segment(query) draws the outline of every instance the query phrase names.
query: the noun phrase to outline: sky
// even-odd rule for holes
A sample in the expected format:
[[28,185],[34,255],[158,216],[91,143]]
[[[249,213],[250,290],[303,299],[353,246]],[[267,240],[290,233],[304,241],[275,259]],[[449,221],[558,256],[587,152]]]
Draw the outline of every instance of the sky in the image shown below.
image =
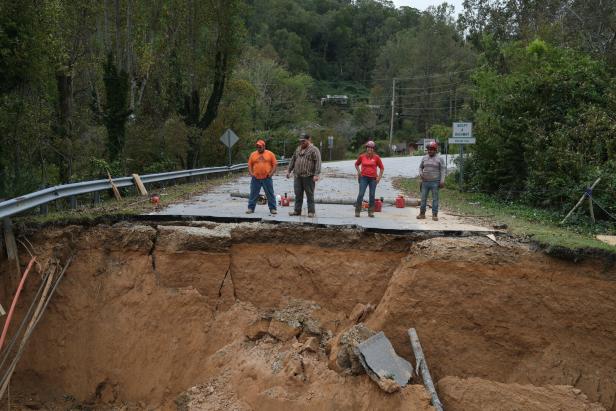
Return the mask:
[[[394,4],[398,7],[403,6],[410,6],[416,8],[420,10],[424,10],[430,6],[434,6],[444,3],[440,0],[393,0]],[[462,12],[462,6],[463,0],[447,0],[447,2],[455,7],[455,15]]]

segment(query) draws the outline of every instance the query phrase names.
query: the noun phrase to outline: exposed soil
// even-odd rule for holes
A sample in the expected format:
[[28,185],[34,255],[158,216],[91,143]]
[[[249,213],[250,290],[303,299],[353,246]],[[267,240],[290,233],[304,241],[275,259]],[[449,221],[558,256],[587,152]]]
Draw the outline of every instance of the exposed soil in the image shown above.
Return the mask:
[[[112,226],[50,228],[26,233],[42,263],[53,256],[63,261],[74,253],[74,260],[30,343],[11,384],[12,401],[20,407],[53,409],[82,408],[213,410],[217,409],[432,410],[420,378],[393,395],[384,392],[367,376],[340,364],[341,337],[359,321],[371,330],[384,331],[398,353],[414,364],[406,329],[416,327],[438,390],[447,410],[496,409],[537,410],[567,409],[616,411],[616,268],[605,260],[563,261],[501,238],[498,245],[486,238],[439,238],[420,240],[352,231],[247,224],[137,225],[125,223]],[[5,307],[15,286],[9,262],[0,259],[0,300]],[[17,308],[20,321],[41,280],[33,274]]]

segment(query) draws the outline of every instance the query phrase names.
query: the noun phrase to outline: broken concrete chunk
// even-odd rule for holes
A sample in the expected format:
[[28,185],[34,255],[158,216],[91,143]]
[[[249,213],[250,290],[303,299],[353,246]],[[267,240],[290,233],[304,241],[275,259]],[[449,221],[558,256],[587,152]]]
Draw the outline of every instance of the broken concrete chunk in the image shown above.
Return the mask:
[[352,322],[357,323],[363,322],[370,313],[374,311],[375,307],[374,305],[370,304],[365,305],[360,303],[357,303],[350,314],[349,318]]
[[357,346],[363,341],[371,337],[375,332],[367,327],[362,323],[353,326],[338,336],[331,344],[329,367],[336,371],[354,375],[358,375],[365,372],[364,368],[361,364],[358,357]]
[[399,391],[402,387],[392,379],[385,378],[381,378],[376,381],[379,387],[384,391],[388,393],[393,393]]
[[310,352],[317,353],[319,350],[320,345],[319,340],[315,337],[309,337],[304,343],[300,350],[300,352],[308,351]]
[[269,326],[271,321],[267,319],[259,319],[251,324],[246,331],[245,335],[248,339],[253,340],[257,340],[263,337],[268,334]]
[[274,319],[269,323],[268,333],[272,336],[281,341],[286,341],[290,339],[299,335],[302,331],[301,324],[297,323],[288,323]]
[[410,363],[397,355],[391,343],[382,331],[364,341],[358,347],[360,361],[368,374],[381,388],[390,390],[395,388],[392,384],[383,380],[393,380],[398,386],[402,387],[407,385],[412,376],[412,368]]

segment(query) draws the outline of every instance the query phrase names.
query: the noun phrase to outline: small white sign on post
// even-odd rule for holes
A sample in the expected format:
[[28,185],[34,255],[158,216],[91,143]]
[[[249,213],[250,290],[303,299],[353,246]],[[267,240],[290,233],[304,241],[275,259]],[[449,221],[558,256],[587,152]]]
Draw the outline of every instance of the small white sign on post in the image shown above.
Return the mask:
[[464,123],[453,123],[453,131],[452,138],[449,139],[449,144],[475,144],[476,140],[472,134],[472,123],[468,122]]
[[328,146],[330,149],[333,148],[334,142],[334,137],[332,136],[328,136]]

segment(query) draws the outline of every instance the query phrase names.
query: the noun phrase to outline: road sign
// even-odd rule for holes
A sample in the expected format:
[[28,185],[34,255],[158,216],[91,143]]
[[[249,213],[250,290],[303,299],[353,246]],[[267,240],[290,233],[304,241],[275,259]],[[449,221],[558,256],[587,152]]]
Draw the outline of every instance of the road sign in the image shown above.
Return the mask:
[[231,166],[232,162],[232,157],[231,148],[239,139],[239,138],[231,129],[227,129],[223,134],[220,139],[220,140],[228,149],[228,165]]
[[223,144],[229,148],[231,148],[239,139],[239,138],[231,129],[227,129],[223,134],[220,139],[220,140]]
[[333,148],[334,141],[334,137],[332,136],[328,136],[328,146],[330,149]]
[[472,135],[472,123],[468,122],[464,123],[453,123],[453,133],[452,138],[449,139],[449,144],[476,144],[476,139]]

